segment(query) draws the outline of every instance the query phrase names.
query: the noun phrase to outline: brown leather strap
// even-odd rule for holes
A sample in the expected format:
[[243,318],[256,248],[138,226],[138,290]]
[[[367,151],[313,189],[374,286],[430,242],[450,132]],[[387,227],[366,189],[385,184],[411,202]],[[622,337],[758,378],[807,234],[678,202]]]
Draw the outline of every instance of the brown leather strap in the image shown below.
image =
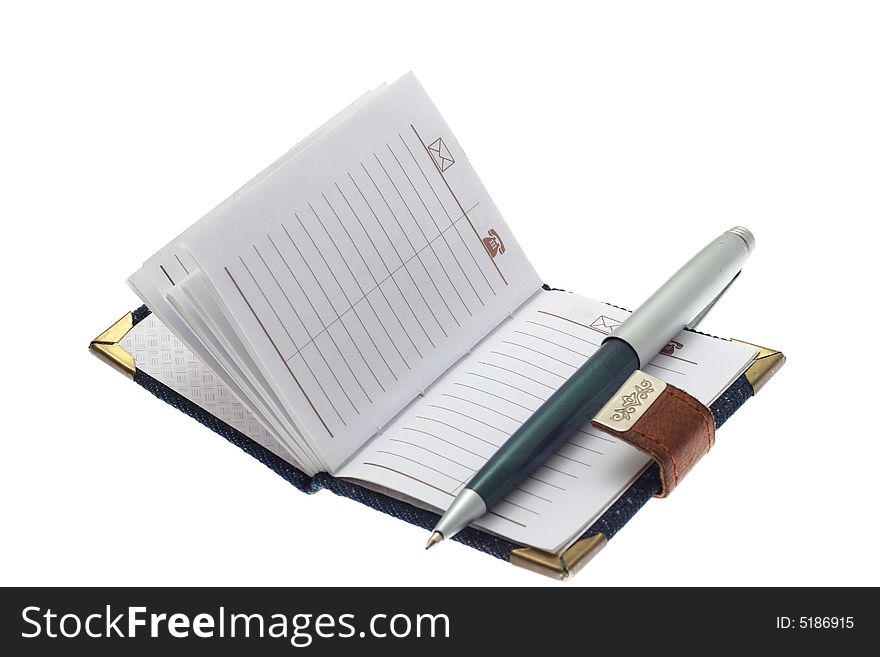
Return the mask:
[[666,497],[672,491],[703,455],[707,453],[714,443],[715,435],[715,421],[708,408],[687,393],[667,383],[665,387],[630,429],[622,431],[594,419],[593,425],[625,441],[651,456],[659,464],[663,488],[658,497]]

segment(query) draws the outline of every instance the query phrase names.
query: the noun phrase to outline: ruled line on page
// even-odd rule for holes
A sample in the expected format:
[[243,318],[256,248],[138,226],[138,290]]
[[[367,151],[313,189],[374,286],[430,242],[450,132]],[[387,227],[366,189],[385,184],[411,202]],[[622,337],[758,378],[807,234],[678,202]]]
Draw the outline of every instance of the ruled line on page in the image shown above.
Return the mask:
[[686,373],[663,366],[658,365],[653,363],[649,363],[646,367],[653,367],[660,370],[674,373],[683,376],[687,376]]
[[378,450],[375,452],[388,455],[405,460],[430,470],[450,479],[459,484],[467,483],[465,481],[453,476],[446,472],[437,468],[431,467],[420,461],[397,453],[386,450]]
[[523,528],[527,528],[527,524],[514,520],[506,516],[501,514],[494,510],[489,510],[488,514],[499,518],[511,523],[519,526]]
[[432,484],[405,472],[398,470],[386,465],[373,462],[364,462],[364,465],[375,467],[387,470],[399,475],[404,476],[450,497],[455,497],[452,493]]
[[491,367],[514,374],[528,380],[543,386],[551,390],[555,390],[554,387],[546,383],[533,378],[516,371],[496,364],[483,361],[479,361],[479,365],[485,365]]
[[544,337],[540,336],[525,331],[517,330],[513,333],[533,338],[570,352],[585,359],[589,358],[590,354],[586,354]]
[[696,366],[700,364],[695,361],[691,361],[693,360],[686,359],[674,354],[662,353],[659,355],[669,358],[687,363]]
[[[445,231],[441,229],[437,221],[422,195],[417,188],[412,178],[389,143],[385,143],[388,149],[419,201],[426,214],[433,224],[436,230],[441,237],[450,255],[481,305],[485,307],[485,304],[474,286],[470,275],[466,272],[458,255],[447,239]],[[473,314],[470,308],[462,296],[457,286],[452,286],[463,306],[467,311],[469,315]],[[415,216],[410,209],[411,215],[422,233],[423,237],[427,240],[427,236]],[[467,247],[459,233],[459,239],[462,239],[463,246]],[[451,281],[451,276],[446,272],[447,278]]]
[[182,269],[183,269],[185,274],[188,275],[189,273],[188,269],[186,267],[181,260],[179,256],[180,255],[175,254],[174,256],[177,261]]
[[[456,292],[461,303],[470,316],[472,314],[462,298],[438,254],[435,245],[435,241],[428,239],[415,215],[383,163],[375,152],[374,158],[382,170],[413,222],[425,241],[452,289]],[[420,256],[420,262],[434,289],[457,326],[461,326],[459,319],[449,305],[448,301],[437,285],[433,277],[428,271]],[[389,211],[415,253],[415,247],[407,230],[403,228],[397,216],[386,201]]]
[[503,343],[529,351],[537,355],[568,367],[576,369],[579,366],[570,363],[562,359],[557,358],[537,349],[509,340],[505,340]]
[[545,469],[550,470],[571,478],[576,479],[579,477],[571,473],[561,469],[551,466],[544,462],[538,469]]
[[[285,294],[298,322],[310,337],[306,343],[298,345],[294,354],[287,358],[289,362],[297,354],[307,362],[304,350],[313,345],[320,353],[329,371],[355,410],[360,413],[360,409],[325,357],[317,341],[325,332],[343,366],[368,403],[374,402],[372,396],[367,388],[366,381],[375,382],[380,391],[386,389],[379,375],[372,365],[366,353],[372,345],[395,380],[397,375],[365,324],[357,305],[363,301],[363,307],[370,307],[379,325],[383,327],[390,343],[405,365],[410,367],[399,347],[390,336],[368,295],[364,295],[355,303],[344,308],[333,304],[327,294],[327,286],[332,284],[326,276],[318,274],[315,267],[321,264],[331,270],[324,254],[320,251],[314,236],[300,216],[295,214],[296,223],[318,255],[319,260],[313,264],[299,247],[287,226],[281,225],[290,247],[295,251],[299,267],[321,292],[310,293],[290,261],[290,255],[285,255],[279,245],[270,234],[266,236],[321,327],[317,333],[310,329],[290,298]],[[365,336],[360,340],[356,339],[345,320],[345,315],[349,313],[355,326],[359,326]],[[317,294],[326,304],[331,320],[325,319],[313,300],[313,294]],[[356,354],[351,354],[363,367],[356,372],[346,354],[351,352],[351,348],[340,346],[340,339],[353,347]],[[347,301],[351,301],[352,295],[341,282],[336,272],[331,271],[332,278],[339,286]],[[343,334],[338,338],[333,335],[332,328],[339,323]],[[321,217],[315,212],[316,221],[321,222]],[[334,249],[340,248],[334,241]],[[389,302],[389,308],[393,313],[393,307]]]
[[423,445],[396,438],[391,438],[389,442],[393,442],[406,444],[428,452],[443,459],[451,462],[459,466],[468,470],[472,473],[476,472],[476,469],[468,466],[445,455],[435,451],[431,450]]
[[[421,294],[421,292],[415,282],[410,271],[406,265],[409,261],[404,262],[398,251],[397,247],[387,234],[387,231],[372,206],[367,199],[363,191],[358,185],[350,172],[348,176],[351,182],[357,190],[370,212],[381,229],[392,248],[400,261],[401,265],[395,272],[402,269],[409,278],[415,289]],[[433,348],[436,346],[418,315],[413,309],[408,297],[404,295],[392,273],[389,270],[389,278],[395,285],[400,295],[425,336]]]
[[573,446],[580,449],[588,451],[594,453],[598,455],[603,455],[603,452],[598,452],[600,451],[594,449],[569,440],[570,441],[566,441],[566,444]]
[[[412,256],[402,261],[401,265],[391,268],[386,261],[360,216],[338,184],[334,183],[336,190],[368,239],[373,250],[385,269],[386,275],[381,281],[377,279],[375,274],[368,265],[364,256],[356,241],[349,230],[342,221],[339,214],[324,193],[325,201],[342,227],[358,256],[374,283],[374,287],[366,291],[361,290],[365,298],[374,291],[378,289],[382,295],[385,302],[394,315],[395,320],[407,336],[413,347],[422,358],[421,352],[415,344],[382,287],[385,282],[391,280],[392,276],[406,266],[425,249],[428,245],[420,249]],[[394,345],[402,359],[406,362],[404,357],[396,343]],[[448,231],[455,226],[452,224],[442,230]],[[463,216],[456,219],[456,223],[465,217]],[[387,329],[383,326],[383,330],[387,333]],[[471,209],[478,206],[477,202]],[[439,239],[436,236],[433,240]]]
[[[413,259],[421,266],[422,270],[437,294],[444,303],[451,316],[452,312],[439,290],[435,281],[429,272],[422,257],[422,250],[417,250],[411,240],[408,233],[403,227],[401,223],[386,197],[373,177],[362,162],[362,168],[375,189],[398,228],[403,235],[413,252]],[[433,304],[428,302],[420,285],[415,280],[410,271],[404,267],[426,307],[444,336],[448,337],[447,330],[434,311]],[[390,239],[386,231],[386,235],[403,263],[403,259],[400,255],[396,242]],[[429,242],[425,248],[431,246]]]
[[586,343],[598,348],[601,344],[590,341],[585,338],[562,330],[552,326],[531,320],[527,320],[526,323],[541,327]]
[[528,407],[522,404],[520,404],[504,397],[487,391],[480,388],[456,381],[453,385],[470,389],[500,400],[519,407],[531,413],[536,409]]
[[[288,330],[286,324],[282,321],[274,307],[266,296],[266,294],[260,286],[244,259],[239,256],[239,259],[256,287],[282,327],[291,343],[296,347],[296,341]],[[320,381],[316,376],[308,360],[303,356],[303,361],[309,373],[339,419],[342,420],[342,415],[333,400],[324,388]],[[289,304],[295,314],[296,310],[284,290],[275,278],[274,272],[270,269],[259,250],[254,245],[254,250],[272,277],[281,292]],[[325,363],[327,362],[319,348],[318,352]]]
[[499,445],[476,435],[456,426],[435,418],[424,416],[417,416],[418,419],[433,422],[442,425],[460,432],[491,446],[496,449]]
[[[430,180],[401,133],[398,136],[408,152],[411,158],[435,199],[449,220],[454,224],[458,224],[458,219],[454,221],[445,206],[440,199],[433,184]],[[457,228],[454,232],[465,248],[465,252],[469,255],[474,265],[493,295],[497,295],[497,292],[487,278],[485,273],[465,241],[459,230]],[[467,217],[469,213],[479,204],[477,203],[468,210],[463,212],[459,219]],[[476,289],[473,290],[484,306],[485,304]]]
[[[388,266],[381,252],[376,245],[372,243],[373,248],[385,269],[387,274],[383,280],[379,281],[367,265],[363,255],[358,247],[356,242],[340,219],[339,222],[355,249],[374,282],[374,287],[364,292],[362,297],[352,303],[357,304],[370,294],[377,289],[381,291],[381,287],[386,281],[391,280],[392,276],[406,266],[429,246],[427,245],[421,248],[412,256],[402,261],[400,265],[392,269]],[[340,195],[348,206],[352,214],[358,221],[362,229],[368,236],[372,242],[372,238],[357,213],[351,205],[348,199],[337,184],[337,189]],[[329,208],[330,207],[337,219],[339,219],[339,215],[330,203],[325,197]],[[385,299],[386,303],[393,309],[393,307],[386,296]],[[443,230],[447,231],[454,226],[450,225]],[[464,214],[455,221],[457,222],[464,218]],[[477,207],[478,203],[475,203],[470,209]],[[395,314],[398,322],[400,322],[400,318]],[[405,329],[404,325],[400,323],[401,328]],[[432,239],[437,240],[439,236]]]
[[564,492],[566,489],[558,485],[552,483],[540,478],[533,473],[533,474],[528,475],[528,479],[534,480],[550,487]]
[[[501,356],[508,359],[520,362],[538,370],[542,371],[560,379],[565,380],[569,377],[537,365],[525,359],[502,352],[492,350],[490,354]],[[552,388],[552,386],[547,386]]]
[[[346,424],[344,419],[338,408],[312,369],[301,349],[297,348],[297,344],[290,334],[287,324],[280,318],[277,311],[271,303],[243,258],[239,256],[240,260],[284,331],[288,336],[296,350],[294,356],[300,356],[307,367],[312,377],[341,421]],[[360,411],[348,392],[329,363],[326,356],[317,343],[313,339],[308,344],[313,347],[347,400],[356,413],[360,415]],[[254,250],[260,258],[275,281],[299,321],[302,322],[293,304],[283,288],[277,280],[259,250],[253,245]],[[304,296],[311,301],[305,292],[299,280],[291,269],[290,274]],[[328,333],[332,345],[338,353],[342,353],[332,336]],[[293,356],[285,359],[285,364],[289,369],[289,361]],[[279,250],[280,258],[287,264]],[[303,323],[303,328],[308,332],[307,326]],[[312,304],[312,311],[318,313]]]
[[[239,260],[251,279],[255,286],[287,336],[291,343],[296,347],[296,341],[290,333],[286,325],[279,316],[277,311],[273,305],[269,300],[265,292],[259,284],[250,268],[240,255]],[[260,253],[257,249],[255,245],[252,245],[255,252],[263,263],[267,270],[274,279],[274,274],[268,266]],[[283,288],[279,285],[279,289],[283,292]],[[277,283],[277,279],[274,281]]]
[[165,265],[159,265],[160,268],[163,273],[167,278],[173,287],[175,285],[174,281],[168,273],[164,266]]
[[[485,426],[494,429],[503,434],[509,433],[505,431],[505,430],[457,410],[435,404],[429,404],[430,407],[446,411],[461,416]],[[500,443],[493,443],[484,439],[480,439],[496,447],[500,447]]]
[[515,490],[535,498],[551,504],[555,501],[554,500],[541,496],[531,491],[525,489],[520,486],[516,486]]
[[[426,144],[414,126],[410,125],[423,147],[426,155],[431,161],[435,169],[461,211],[466,214],[463,206],[454,192],[443,172],[431,156]],[[481,238],[470,218],[466,216],[467,220],[472,229],[474,234],[491,262],[504,283],[507,287],[508,282],[497,263],[483,243]]]
[[[351,337],[340,316],[327,294],[325,289],[308,260],[304,256],[285,226],[281,226],[315,284],[321,291],[328,305],[336,315],[337,322],[342,325],[347,334]],[[354,372],[348,359],[343,351],[339,346],[331,331],[327,330],[324,332],[339,355],[349,373],[367,398],[368,402],[372,404],[372,400],[363,385]],[[334,370],[325,359],[326,366],[349,400],[356,412],[360,414],[358,407],[354,404],[345,388],[340,382]],[[320,317],[313,303],[310,295],[305,295],[315,314]],[[297,213],[293,214],[302,228],[307,233]],[[313,339],[312,343],[317,347],[317,343]],[[297,278],[291,270],[293,277]],[[297,282],[302,290],[302,285]]]
[[244,294],[240,287],[228,268],[224,268],[231,281],[241,296],[246,305],[258,323],[280,359],[284,362],[285,366],[299,389],[307,401],[310,407],[317,417],[329,435],[333,438],[333,433],[306,392],[296,376],[290,368],[278,348],[262,321],[257,314],[250,302]]
[[602,331],[594,327],[582,323],[567,317],[562,316],[558,314],[543,310],[536,311],[541,314],[553,317],[587,329],[593,331],[597,332],[607,337],[607,332]]
[[[303,350],[314,344],[316,350],[320,353],[320,347],[314,342],[319,334],[313,336],[307,324],[303,319],[295,303],[291,300],[287,291],[277,279],[276,274],[263,259],[264,264],[276,283],[279,289],[286,300],[298,323],[309,338],[302,346],[298,346],[294,341],[295,352],[285,360],[289,361],[300,354],[305,362],[306,360],[303,354]],[[274,249],[295,284],[301,295],[310,301],[309,296],[293,270],[287,259],[284,255],[273,238],[267,234],[267,239]],[[310,302],[310,308],[315,315],[320,320],[317,311]]]
[[440,393],[444,397],[454,399],[472,405],[500,416],[520,424],[525,421],[524,419],[520,420],[491,407],[477,402],[473,400],[448,393]]
[[[354,273],[335,240],[313,206],[309,203],[309,207],[335,249],[337,254],[344,264],[351,277],[356,283],[362,295],[362,299],[365,301],[380,325],[385,328],[364,290],[359,279]],[[374,349],[381,359],[393,378],[398,379],[396,374],[389,364],[385,356],[361,318],[357,311],[356,304],[349,299],[347,292],[334,273],[334,278],[338,286],[349,302],[362,328],[369,339]],[[370,366],[370,370],[383,392],[385,392],[385,388]],[[335,216],[335,212],[324,194],[321,195]],[[393,341],[386,328],[385,332],[389,341]],[[337,220],[341,224],[338,215],[336,215]],[[325,265],[330,268],[325,259]]]
[[[361,283],[360,277],[355,275],[350,266],[347,259],[343,256],[334,239],[333,243],[336,247],[340,257],[345,263],[351,276],[355,280],[364,299],[383,331],[386,337],[408,369],[411,368],[384,323],[381,319],[367,292]],[[323,199],[350,241],[353,249],[360,259],[365,269],[371,276],[375,285],[374,290],[379,288],[379,285],[356,243],[350,233],[326,195],[322,193]],[[371,333],[367,332],[386,365],[395,380],[399,380],[396,373],[387,360],[381,349],[376,345]],[[382,291],[382,294],[386,304],[399,323],[399,319]],[[324,227],[325,231],[329,232],[325,224],[321,222]]]
[[[404,325],[394,306],[390,302],[385,292],[381,287],[385,280],[379,282],[367,264],[354,239],[346,228],[346,232],[355,249],[374,281],[375,289],[379,290],[401,329],[420,358],[424,357]],[[391,271],[374,241],[371,234],[366,229],[360,216],[354,209],[351,203],[337,183],[333,183],[335,187],[368,239],[373,249],[387,273],[387,278],[391,277]],[[395,342],[394,344],[399,354],[404,361],[408,369],[412,369]],[[340,224],[344,226],[340,219]],[[368,296],[368,292],[363,296]]]
[[[530,392],[506,382],[480,373],[468,371],[466,374],[484,379],[512,389],[537,399],[543,402],[546,399]],[[466,384],[458,384],[463,386]],[[484,362],[479,364],[485,364]]]
[[610,443],[614,443],[614,440],[605,436],[592,432],[586,431],[582,429],[578,429],[577,433],[599,439]]
[[535,515],[541,515],[538,511],[529,508],[525,506],[512,501],[505,497],[501,502],[511,505]]
[[[359,345],[354,339],[338,311],[334,307],[324,286],[320,284],[311,266],[306,263],[309,270],[322,292],[329,306],[333,307],[337,315],[337,323],[341,325],[351,343],[370,374],[383,391],[385,390],[363,353]],[[344,288],[339,282],[337,275],[329,265],[323,253],[314,240],[298,214],[294,213],[295,217],[327,269],[347,300],[348,296]],[[347,367],[353,377],[370,403],[373,403],[372,399],[340,350]],[[355,305],[350,304],[346,312],[350,309],[360,322]],[[310,204],[309,206],[320,224],[320,219]],[[367,332],[362,322],[361,327]],[[328,329],[328,335],[332,335]]]
[[[259,292],[292,343],[296,346],[296,342],[290,334],[285,323],[281,319],[252,272],[242,257],[239,255],[239,260],[247,272]],[[333,400],[314,373],[306,358],[303,355],[303,361],[312,377],[340,420],[345,424],[344,420]],[[319,348],[315,345],[317,351],[326,366],[327,364],[326,358]],[[347,394],[346,395],[347,400],[354,406]],[[255,247],[254,248],[258,256],[262,257]],[[342,387],[337,378],[336,380],[342,390]],[[276,343],[273,340],[273,345]],[[260,322],[262,327],[264,325]]]
[[555,456],[563,459],[568,460],[583,466],[591,467],[591,464],[587,462],[581,461],[572,457],[562,454],[557,451]]
[[414,432],[426,435],[449,445],[473,455],[484,460],[486,458],[478,453],[464,447],[459,444],[418,428],[404,426],[401,430]]

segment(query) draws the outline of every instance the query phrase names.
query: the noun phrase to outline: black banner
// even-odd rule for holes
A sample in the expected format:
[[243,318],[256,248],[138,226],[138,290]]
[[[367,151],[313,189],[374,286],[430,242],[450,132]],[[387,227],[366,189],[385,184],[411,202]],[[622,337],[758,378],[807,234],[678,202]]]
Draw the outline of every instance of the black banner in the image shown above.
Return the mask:
[[35,650],[44,655],[81,648],[94,655],[116,655],[141,647],[167,655],[190,654],[195,649],[230,648],[268,654],[335,654],[348,650],[379,650],[386,654],[471,653],[478,644],[516,654],[567,650],[564,646],[629,651],[640,646],[651,650],[674,645],[679,653],[708,647],[699,637],[712,637],[712,643],[734,649],[778,648],[848,649],[878,636],[878,613],[873,591],[851,589],[588,589],[562,586],[544,589],[415,589],[275,588],[169,589],[163,588],[3,589],[0,610],[1,640],[5,655]]

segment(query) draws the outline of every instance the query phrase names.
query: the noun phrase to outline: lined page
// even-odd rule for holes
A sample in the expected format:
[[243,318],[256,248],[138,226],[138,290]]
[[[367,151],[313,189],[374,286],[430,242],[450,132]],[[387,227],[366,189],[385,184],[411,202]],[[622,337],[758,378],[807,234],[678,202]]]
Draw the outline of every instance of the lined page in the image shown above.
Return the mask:
[[[571,294],[543,291],[486,340],[368,445],[340,472],[340,476],[371,482],[428,504],[444,511],[470,478],[525,420],[597,349],[601,342],[626,315],[624,311]],[[511,540],[554,552],[563,548],[613,503],[649,463],[649,458],[634,448],[587,424],[503,501],[495,506],[477,525]],[[753,348],[686,331],[646,368],[649,373],[685,390],[707,405],[741,374],[756,354]]]
[[228,205],[205,228],[185,236],[182,243],[211,284],[229,319],[253,351],[254,361],[289,407],[293,408],[332,471],[462,355],[541,287],[539,280],[450,132],[413,75],[398,81],[343,122],[304,155],[279,167],[253,190]]

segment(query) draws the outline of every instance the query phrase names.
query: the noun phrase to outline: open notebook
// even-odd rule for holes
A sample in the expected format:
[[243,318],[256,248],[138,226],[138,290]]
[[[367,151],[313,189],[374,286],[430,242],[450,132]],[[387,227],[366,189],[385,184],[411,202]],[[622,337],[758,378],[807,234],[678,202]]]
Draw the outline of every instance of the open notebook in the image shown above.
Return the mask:
[[[362,97],[152,257],[128,281],[150,309],[247,409],[271,451],[306,473],[327,472],[431,510],[442,511],[486,459],[586,359],[625,316],[625,311],[575,295],[546,291],[443,120],[412,74]],[[650,459],[634,448],[587,426],[479,523],[480,528],[520,544],[558,553],[576,539],[644,470]],[[686,331],[646,369],[708,405],[753,363],[754,348]]]

